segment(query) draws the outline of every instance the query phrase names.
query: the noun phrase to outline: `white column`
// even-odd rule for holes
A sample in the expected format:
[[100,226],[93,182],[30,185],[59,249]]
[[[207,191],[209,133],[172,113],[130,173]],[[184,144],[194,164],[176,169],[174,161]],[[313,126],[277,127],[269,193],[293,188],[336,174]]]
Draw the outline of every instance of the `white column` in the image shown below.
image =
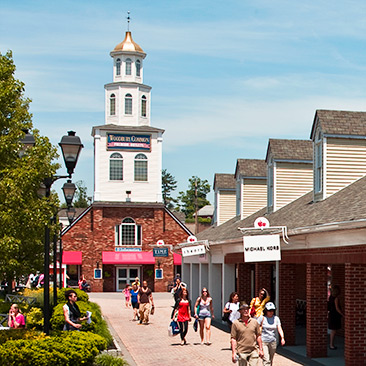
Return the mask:
[[222,300],[221,298],[222,308],[223,308],[226,303],[229,299],[230,294],[235,291],[235,280],[236,282],[235,265],[233,264],[223,264],[222,267]]
[[100,134],[100,130],[96,130],[95,132],[94,139],[94,201],[98,201],[100,198],[100,144],[101,137]]

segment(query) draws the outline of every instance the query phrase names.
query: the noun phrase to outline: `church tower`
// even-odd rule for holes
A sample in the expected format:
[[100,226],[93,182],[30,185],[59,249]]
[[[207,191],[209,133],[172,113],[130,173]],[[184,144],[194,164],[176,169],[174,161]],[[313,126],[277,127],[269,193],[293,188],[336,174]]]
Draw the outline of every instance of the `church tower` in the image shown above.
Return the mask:
[[162,136],[164,130],[152,127],[150,121],[150,113],[151,87],[143,83],[144,62],[146,54],[138,44],[133,41],[131,32],[127,31],[124,40],[115,47],[109,54],[113,59],[113,82],[105,84],[105,124],[100,126],[94,126],[92,130],[94,141],[94,201],[117,202],[162,202],[161,183],[162,159]]

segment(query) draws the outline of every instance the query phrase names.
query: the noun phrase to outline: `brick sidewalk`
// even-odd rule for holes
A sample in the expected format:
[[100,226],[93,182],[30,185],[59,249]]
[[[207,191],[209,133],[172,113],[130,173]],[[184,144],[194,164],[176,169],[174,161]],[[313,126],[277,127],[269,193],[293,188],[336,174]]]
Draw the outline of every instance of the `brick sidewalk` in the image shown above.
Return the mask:
[[[186,346],[181,346],[179,335],[172,338],[168,336],[167,328],[170,321],[170,316],[174,302],[170,293],[154,293],[155,310],[155,314],[150,317],[150,325],[139,325],[138,322],[132,321],[133,313],[132,309],[126,309],[122,293],[89,293],[90,300],[97,303],[101,306],[102,313],[119,337],[137,366],[170,366],[176,362],[185,366],[210,365],[233,365],[231,361],[230,339],[229,334],[212,326],[212,345],[209,346],[200,344],[200,340],[199,333],[194,332],[191,321],[186,339],[188,343]],[[274,366],[292,366],[301,365],[276,354],[274,361]]]

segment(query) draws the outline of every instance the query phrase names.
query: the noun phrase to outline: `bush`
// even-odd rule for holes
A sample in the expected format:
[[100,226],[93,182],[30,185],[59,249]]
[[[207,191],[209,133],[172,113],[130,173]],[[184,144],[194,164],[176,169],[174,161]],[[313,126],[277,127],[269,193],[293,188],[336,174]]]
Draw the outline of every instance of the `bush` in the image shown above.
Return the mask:
[[8,329],[10,330],[2,331],[0,333],[0,344],[2,344],[10,340],[25,339],[42,339],[46,337],[44,333],[39,331],[22,329]]
[[93,362],[98,353],[106,348],[106,341],[100,336],[87,332],[80,332],[74,331],[72,332],[64,332],[60,335],[55,337],[45,337],[44,339],[28,340],[10,340],[0,346],[0,365],[15,366],[35,366],[47,366],[52,364],[59,365],[93,365]]
[[60,304],[60,303],[65,304],[66,301],[65,296],[65,292],[69,290],[74,290],[76,293],[79,301],[89,302],[89,297],[87,293],[79,289],[67,288],[61,288],[63,289],[59,289],[57,293],[57,303]]
[[25,313],[26,317],[26,327],[29,329],[36,329],[41,330],[43,329],[44,321],[44,315],[41,309],[36,307],[32,307]]
[[119,357],[116,357],[109,354],[101,354],[96,357],[94,362],[94,366],[127,366],[128,364],[125,360]]

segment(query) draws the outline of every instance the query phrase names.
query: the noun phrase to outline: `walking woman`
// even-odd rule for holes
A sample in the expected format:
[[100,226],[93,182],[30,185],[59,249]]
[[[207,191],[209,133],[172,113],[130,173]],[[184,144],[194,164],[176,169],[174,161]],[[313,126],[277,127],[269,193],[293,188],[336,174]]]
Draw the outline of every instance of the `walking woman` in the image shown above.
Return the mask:
[[259,292],[259,293],[258,297],[252,299],[251,303],[250,304],[250,316],[256,319],[260,317],[263,313],[264,308],[266,304],[270,299],[270,295],[269,297],[268,292],[265,288],[262,288]]
[[264,311],[264,315],[260,316],[257,320],[259,324],[262,328],[262,333],[261,335],[262,339],[264,356],[263,357],[263,366],[272,366],[275,353],[277,347],[276,332],[278,332],[281,341],[281,345],[284,346],[285,344],[284,334],[279,317],[274,315],[276,308],[274,303],[268,302],[265,306]]
[[189,294],[187,289],[183,287],[180,293],[180,298],[176,301],[172,315],[172,321],[174,318],[176,313],[178,312],[177,320],[180,332],[181,342],[182,346],[187,344],[186,337],[188,330],[188,324],[191,320],[191,302],[189,299]]
[[[212,299],[207,289],[203,287],[202,291],[201,296],[197,298],[195,305],[194,304],[195,317],[199,319],[200,331],[201,344],[204,344],[204,329],[206,334],[206,344],[211,345],[210,339],[211,335],[211,319],[214,318],[213,309]],[[197,306],[198,308],[198,314],[197,311]]]
[[238,319],[240,318],[239,305],[239,296],[237,292],[232,292],[230,295],[229,300],[225,305],[223,312],[225,314],[229,314],[229,316],[227,322],[231,332],[231,327],[233,322]]
[[342,311],[339,298],[340,292],[340,288],[337,284],[331,287],[331,294],[328,301],[328,327],[331,331],[330,336],[330,343],[329,348],[332,350],[338,349],[334,344],[335,335],[337,330],[341,329],[341,319],[344,315]]
[[130,291],[131,297],[130,295],[130,300],[133,311],[133,321],[139,320],[139,315],[138,311],[139,307],[138,300],[138,294],[139,290],[135,281],[132,285],[132,289]]

